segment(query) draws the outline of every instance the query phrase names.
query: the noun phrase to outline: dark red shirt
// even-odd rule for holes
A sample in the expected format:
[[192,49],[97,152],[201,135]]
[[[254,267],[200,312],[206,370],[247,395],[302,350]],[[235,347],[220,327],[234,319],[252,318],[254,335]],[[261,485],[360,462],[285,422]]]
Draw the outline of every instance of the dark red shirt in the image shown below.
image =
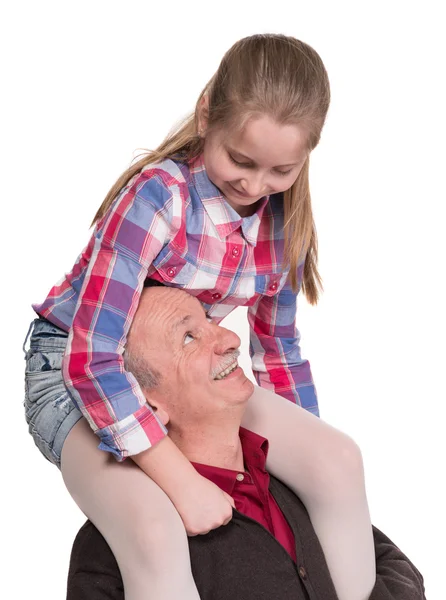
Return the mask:
[[197,471],[203,476],[210,480],[233,498],[238,511],[246,516],[255,520],[265,527],[288,552],[294,561],[296,561],[296,555],[294,535],[288,523],[269,490],[269,476],[266,470],[266,462],[268,450],[268,440],[244,428],[240,428],[240,438],[242,447],[245,469],[244,471],[237,471],[196,463],[192,463]]

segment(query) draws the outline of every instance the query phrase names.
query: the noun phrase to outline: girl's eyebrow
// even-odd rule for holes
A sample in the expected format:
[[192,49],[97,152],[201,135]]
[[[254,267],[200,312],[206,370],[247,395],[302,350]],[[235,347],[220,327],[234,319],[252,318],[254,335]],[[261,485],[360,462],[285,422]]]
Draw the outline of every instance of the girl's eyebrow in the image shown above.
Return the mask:
[[[250,162],[255,165],[256,164],[254,160],[236,150],[231,148],[228,146],[227,150],[232,154],[236,154],[237,156],[242,158]],[[295,163],[291,163],[280,165],[278,165],[274,168],[284,168],[294,166],[298,164],[298,162],[293,162]]]

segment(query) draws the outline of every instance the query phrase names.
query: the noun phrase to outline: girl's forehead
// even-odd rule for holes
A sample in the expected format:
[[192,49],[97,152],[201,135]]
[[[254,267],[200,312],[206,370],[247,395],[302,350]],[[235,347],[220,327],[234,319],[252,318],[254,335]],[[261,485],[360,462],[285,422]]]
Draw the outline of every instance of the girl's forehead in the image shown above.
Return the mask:
[[296,124],[279,124],[267,116],[249,120],[240,131],[227,131],[224,136],[224,145],[229,149],[253,161],[265,161],[277,164],[291,164],[305,160],[308,155],[308,134],[304,127]]

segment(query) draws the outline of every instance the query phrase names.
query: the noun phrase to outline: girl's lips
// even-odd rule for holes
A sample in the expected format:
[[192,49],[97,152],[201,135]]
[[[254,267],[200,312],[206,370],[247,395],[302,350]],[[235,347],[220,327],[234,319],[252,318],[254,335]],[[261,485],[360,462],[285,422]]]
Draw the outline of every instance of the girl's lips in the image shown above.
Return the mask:
[[229,183],[230,186],[235,193],[244,198],[250,198],[250,196],[236,189],[233,185]]

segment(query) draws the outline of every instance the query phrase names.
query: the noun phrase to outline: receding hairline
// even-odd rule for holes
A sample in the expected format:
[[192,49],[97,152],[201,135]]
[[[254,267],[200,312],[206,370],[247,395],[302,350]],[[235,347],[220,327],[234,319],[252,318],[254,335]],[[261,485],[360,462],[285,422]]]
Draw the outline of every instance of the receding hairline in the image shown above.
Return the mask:
[[[201,302],[193,296],[189,294],[184,290],[177,288],[166,286],[150,286],[143,289],[140,301],[140,305],[135,316],[135,321],[138,314],[143,309],[143,305],[148,301],[147,298],[149,294],[152,296],[161,295],[165,294],[170,295],[177,300],[177,308],[181,309],[182,300],[191,299],[201,308],[205,316],[207,314]],[[188,313],[187,309],[182,309],[187,313],[176,316],[174,316],[166,331],[166,335],[173,336],[179,328],[183,327],[189,323],[193,317],[192,313]],[[143,323],[147,324],[148,319],[150,319],[151,314],[146,315],[144,314],[139,317]]]

